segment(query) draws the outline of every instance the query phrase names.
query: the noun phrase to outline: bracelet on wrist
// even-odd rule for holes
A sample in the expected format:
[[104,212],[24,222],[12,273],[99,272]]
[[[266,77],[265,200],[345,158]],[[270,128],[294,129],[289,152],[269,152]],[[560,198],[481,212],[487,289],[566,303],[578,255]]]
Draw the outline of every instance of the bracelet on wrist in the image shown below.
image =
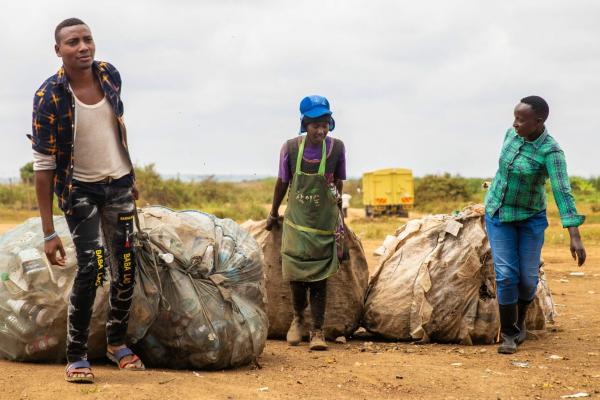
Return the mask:
[[46,242],[51,240],[57,237],[58,237],[58,233],[55,231],[49,235],[44,237],[43,240]]

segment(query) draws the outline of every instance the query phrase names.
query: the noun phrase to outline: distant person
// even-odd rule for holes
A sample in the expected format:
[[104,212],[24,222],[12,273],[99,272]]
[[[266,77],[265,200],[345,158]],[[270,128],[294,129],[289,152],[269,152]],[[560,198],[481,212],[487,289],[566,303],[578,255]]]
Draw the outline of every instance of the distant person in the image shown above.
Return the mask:
[[350,206],[350,201],[352,197],[351,195],[347,193],[343,193],[341,197],[342,199],[342,209],[344,217],[347,218],[348,216],[348,210]]
[[[111,266],[110,304],[107,326],[107,356],[118,364],[121,369],[142,370],[144,366],[139,358],[125,345],[129,314],[133,293],[136,267],[132,244],[134,201],[138,197],[123,119],[123,104],[120,97],[121,79],[118,71],[110,63],[94,61],[95,45],[89,26],[77,18],[70,18],[61,22],[55,29],[55,53],[62,59],[63,65],[56,74],[47,79],[35,93],[33,109],[33,133],[30,137],[34,153],[35,183],[44,236],[46,257],[52,265],[65,265],[65,252],[61,241],[54,229],[52,213],[53,193],[58,197],[58,205],[64,212],[76,249],[78,266],[71,293],[68,311],[67,358],[66,381],[92,383],[94,376],[87,358],[89,328],[96,291],[105,281],[107,264]],[[108,263],[109,254],[118,264]]]
[[512,354],[527,337],[525,322],[527,308],[535,296],[538,283],[541,252],[544,240],[544,232],[548,225],[546,214],[546,196],[545,183],[549,177],[563,227],[568,229],[570,237],[570,252],[581,267],[587,258],[578,228],[584,221],[585,217],[577,213],[567,171],[564,153],[544,125],[549,113],[549,107],[545,100],[537,96],[522,98],[515,108],[513,127],[506,132],[499,160],[499,168],[492,182],[485,201],[486,214],[485,220],[495,268],[501,327],[501,342],[498,353]]
[[343,182],[346,178],[345,151],[343,141],[326,136],[334,129],[335,124],[328,100],[321,96],[307,96],[300,102],[301,124],[300,132],[307,135],[289,139],[281,148],[278,178],[275,186],[272,207],[265,226],[268,231],[279,224],[279,207],[289,189],[288,201],[283,222],[282,251],[283,278],[290,281],[294,317],[286,337],[289,345],[298,345],[302,340],[302,328],[304,324],[304,311],[307,306],[307,292],[309,293],[312,322],[309,349],[314,350],[326,350],[327,346],[323,332],[326,304],[327,278],[338,271],[343,245],[343,221],[340,208]]

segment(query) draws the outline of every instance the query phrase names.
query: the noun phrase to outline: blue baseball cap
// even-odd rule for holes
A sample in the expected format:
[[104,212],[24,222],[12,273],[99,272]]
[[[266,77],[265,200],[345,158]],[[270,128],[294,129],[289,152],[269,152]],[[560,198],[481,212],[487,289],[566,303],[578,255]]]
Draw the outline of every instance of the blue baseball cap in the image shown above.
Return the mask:
[[[331,116],[332,113],[329,102],[325,97],[317,95],[305,96],[300,103],[301,125],[300,133],[307,132],[303,125],[302,121],[304,117],[313,118],[318,118],[327,115]],[[334,129],[335,125],[333,118],[330,118],[330,131]]]

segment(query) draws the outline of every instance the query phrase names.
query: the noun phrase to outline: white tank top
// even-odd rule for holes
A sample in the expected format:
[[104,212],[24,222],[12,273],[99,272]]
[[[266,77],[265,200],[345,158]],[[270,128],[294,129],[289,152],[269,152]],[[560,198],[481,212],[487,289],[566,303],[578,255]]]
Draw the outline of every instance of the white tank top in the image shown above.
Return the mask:
[[128,159],[125,149],[120,140],[118,122],[109,101],[105,97],[95,105],[86,105],[74,96],[75,100],[75,115],[74,166],[73,179],[85,182],[96,182],[108,177],[116,179],[128,174],[132,167]]

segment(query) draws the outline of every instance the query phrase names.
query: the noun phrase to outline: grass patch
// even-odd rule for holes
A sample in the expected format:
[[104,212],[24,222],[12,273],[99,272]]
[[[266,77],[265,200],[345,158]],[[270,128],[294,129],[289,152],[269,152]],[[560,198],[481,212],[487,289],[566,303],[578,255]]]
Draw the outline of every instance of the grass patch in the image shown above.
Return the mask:
[[393,235],[397,229],[406,223],[409,219],[396,217],[382,217],[378,218],[362,218],[353,220],[352,222],[348,224],[354,233],[362,240],[382,240],[388,235]]

